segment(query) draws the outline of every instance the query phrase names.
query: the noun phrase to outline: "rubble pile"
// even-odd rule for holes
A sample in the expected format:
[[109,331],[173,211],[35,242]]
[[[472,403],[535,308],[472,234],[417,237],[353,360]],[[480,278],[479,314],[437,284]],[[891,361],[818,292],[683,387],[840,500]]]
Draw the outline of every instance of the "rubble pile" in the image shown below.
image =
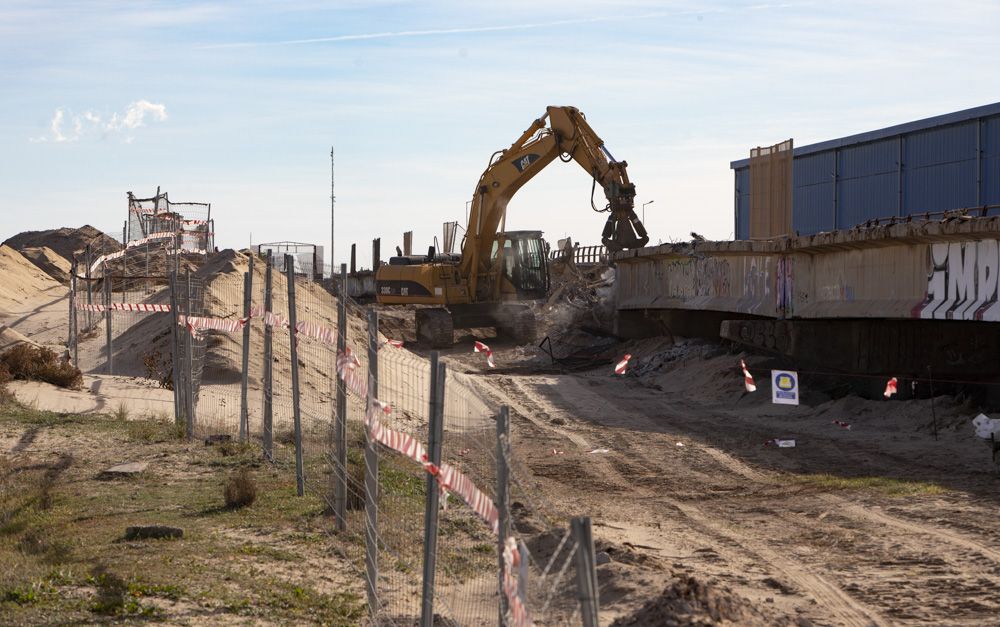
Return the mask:
[[614,269],[604,264],[589,266],[579,266],[571,260],[553,262],[550,267],[550,295],[546,301],[538,305],[536,316],[538,322],[539,338],[548,337],[552,343],[555,356],[564,356],[586,347],[592,347],[602,339],[613,344],[614,304]]

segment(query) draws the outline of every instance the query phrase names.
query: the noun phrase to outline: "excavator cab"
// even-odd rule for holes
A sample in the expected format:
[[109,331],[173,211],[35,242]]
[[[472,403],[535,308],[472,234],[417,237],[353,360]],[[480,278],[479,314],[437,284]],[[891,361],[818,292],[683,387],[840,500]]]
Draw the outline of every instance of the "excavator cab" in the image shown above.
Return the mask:
[[[530,300],[547,298],[549,285],[546,244],[542,238],[542,231],[508,231],[499,235],[498,240],[503,242],[501,294],[502,300]],[[494,241],[494,256],[498,249],[498,244]]]

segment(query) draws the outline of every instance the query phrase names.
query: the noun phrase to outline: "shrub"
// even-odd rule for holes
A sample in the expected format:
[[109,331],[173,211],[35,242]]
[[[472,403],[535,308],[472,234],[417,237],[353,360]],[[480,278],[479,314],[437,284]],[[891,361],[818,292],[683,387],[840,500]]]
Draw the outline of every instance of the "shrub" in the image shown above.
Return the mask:
[[83,379],[79,369],[71,365],[67,359],[60,359],[55,352],[47,348],[23,343],[9,349],[0,356],[0,368],[4,369],[13,380],[36,380],[67,388],[78,389],[82,386]]
[[120,612],[125,605],[127,589],[127,584],[121,577],[110,571],[103,565],[98,565],[92,570],[90,581],[96,588],[96,595],[91,608],[93,612],[104,614],[115,614]]
[[8,369],[4,363],[0,362],[0,403],[4,403],[13,399],[13,396],[6,387],[6,384],[13,379]]
[[252,476],[247,468],[241,468],[230,475],[225,488],[224,495],[226,507],[233,509],[240,508],[251,505],[255,501],[256,495],[256,485]]
[[169,355],[164,358],[159,351],[154,350],[143,354],[143,363],[146,373],[146,378],[152,379],[157,381],[161,388],[173,390],[173,377],[172,362]]

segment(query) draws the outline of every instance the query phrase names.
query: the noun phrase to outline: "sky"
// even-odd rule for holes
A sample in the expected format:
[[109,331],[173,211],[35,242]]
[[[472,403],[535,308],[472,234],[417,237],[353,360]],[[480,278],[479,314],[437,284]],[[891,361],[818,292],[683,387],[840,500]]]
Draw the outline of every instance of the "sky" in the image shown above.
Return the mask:
[[[127,215],[126,191],[147,198],[160,186],[174,201],[211,202],[219,247],[287,240],[324,244],[329,264],[331,147],[335,148],[336,262],[346,261],[351,243],[358,242],[360,265],[369,266],[371,239],[381,237],[384,257],[413,229],[415,251],[425,250],[446,220],[464,223],[466,205],[493,151],[508,147],[549,105],[577,106],[616,158],[625,160],[652,243],[688,239],[692,230],[712,239],[733,238],[733,174],[728,163],[748,156],[751,148],[792,138],[799,146],[1000,100],[997,61],[1000,55],[1000,2],[957,0],[946,2],[684,2],[552,0],[546,2],[264,1],[205,2],[0,0],[0,241],[22,231],[88,224],[118,234]],[[550,242],[568,235],[585,245],[598,243],[606,215],[590,210],[591,178],[581,168],[556,161],[518,192],[508,207],[508,229],[541,229]]]

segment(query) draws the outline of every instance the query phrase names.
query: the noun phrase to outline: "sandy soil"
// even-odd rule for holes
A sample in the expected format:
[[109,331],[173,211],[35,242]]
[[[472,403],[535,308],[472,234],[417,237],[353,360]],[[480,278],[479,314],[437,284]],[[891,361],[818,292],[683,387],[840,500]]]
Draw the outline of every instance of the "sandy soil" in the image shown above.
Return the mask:
[[[514,374],[490,374],[479,356],[458,348],[449,358],[453,368],[477,373],[476,378],[514,412],[515,445],[549,502],[575,513],[587,513],[595,519],[595,535],[648,559],[642,567],[601,566],[603,619],[623,618],[622,624],[664,624],[624,620],[677,575],[692,576],[728,591],[766,613],[755,617],[741,614],[734,624],[908,625],[983,624],[993,621],[1000,604],[994,593],[1000,583],[1000,525],[995,516],[999,483],[989,447],[974,437],[971,421],[977,411],[946,397],[938,397],[939,441],[931,435],[929,401],[871,401],[849,396],[834,401],[817,392],[800,408],[771,405],[762,358],[746,357],[765,383],[754,396],[744,394],[737,365],[740,355],[694,341],[677,349],[671,340],[661,339],[612,348],[599,368],[575,374],[531,374],[532,368],[545,371],[543,358],[493,340],[499,368],[512,365]],[[612,373],[615,353],[636,353],[633,364],[646,375],[617,377]],[[763,444],[774,437],[797,439],[796,448],[780,449]],[[836,425],[833,419],[851,423],[850,431]],[[650,369],[659,354],[662,366]],[[662,364],[664,351],[674,357]]]
[[[475,401],[477,416],[488,406],[510,405],[513,417],[514,443],[521,468],[540,489],[535,499],[555,511],[593,516],[598,544],[613,559],[600,567],[602,623],[659,624],[640,608],[659,599],[661,608],[694,593],[708,606],[737,608],[715,620],[707,609],[686,624],[951,625],[992,623],[1000,605],[994,593],[1000,583],[1000,526],[995,515],[1000,484],[989,448],[974,437],[971,422],[979,408],[944,397],[936,398],[940,435],[933,438],[928,401],[866,400],[852,396],[835,398],[811,389],[798,408],[770,404],[765,358],[731,352],[726,347],[665,338],[621,345],[608,338],[577,333],[558,333],[556,357],[585,347],[590,352],[571,369],[555,364],[538,347],[510,346],[482,330],[456,333],[456,348],[445,352],[450,374]],[[54,284],[14,298],[0,312],[0,321],[35,341],[57,344],[65,323],[65,289]],[[92,376],[72,401],[73,411],[102,411],[127,397],[169,403],[169,392],[142,389],[122,378]],[[407,386],[424,387],[426,373],[404,377],[426,353],[409,346],[386,358],[385,389],[400,395],[400,414],[422,415],[423,392],[406,393]],[[303,350],[304,380],[322,415],[328,412],[328,356]],[[221,337],[206,362],[208,385],[232,386],[236,341]],[[213,270],[222,282],[209,289],[212,315],[224,314],[243,262],[235,259]],[[387,337],[412,341],[412,310],[386,309],[381,312],[381,332]],[[333,298],[319,292],[302,297],[311,320],[332,325]],[[531,503],[520,503],[519,532],[538,548],[544,544]],[[736,365],[742,355],[758,377],[759,392],[745,395]],[[477,337],[494,347],[498,368],[491,372],[470,346]],[[41,406],[47,396],[36,385],[18,384],[17,395]],[[625,351],[635,355],[629,376],[614,376],[612,365]],[[764,445],[773,438],[794,438],[797,447],[785,449]],[[361,318],[352,317],[351,336],[359,343],[364,336]],[[282,283],[276,287],[276,309],[284,304]],[[136,342],[151,331],[143,327]]]

